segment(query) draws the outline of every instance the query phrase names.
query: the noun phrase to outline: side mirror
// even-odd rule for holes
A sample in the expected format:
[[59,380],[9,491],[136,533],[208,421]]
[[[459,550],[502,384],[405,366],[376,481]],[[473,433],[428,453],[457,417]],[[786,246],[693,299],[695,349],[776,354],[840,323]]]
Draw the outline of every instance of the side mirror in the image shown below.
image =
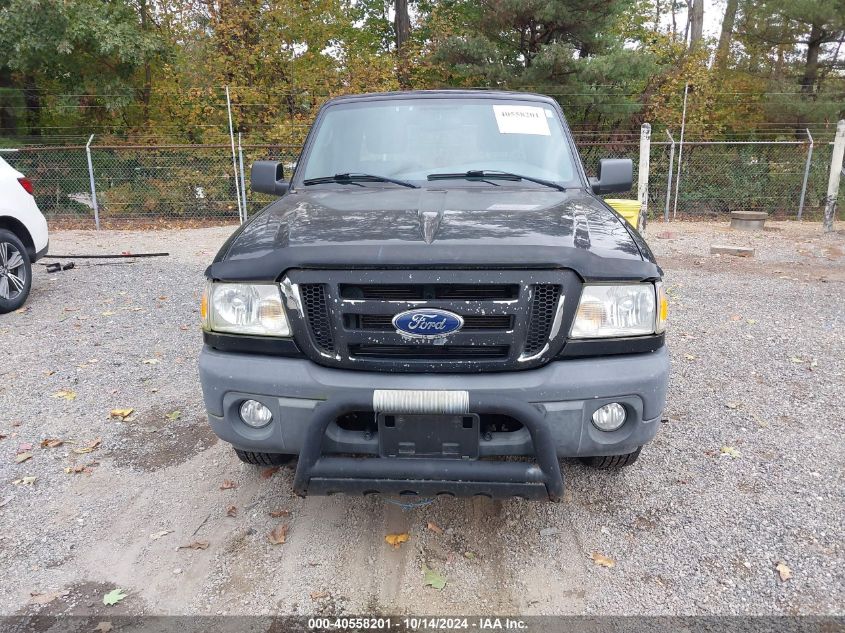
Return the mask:
[[628,191],[632,188],[633,180],[633,164],[631,159],[601,159],[598,166],[597,177],[589,179],[593,192],[599,194]]
[[252,165],[250,178],[251,182],[251,190],[255,192],[264,193],[272,195],[280,196],[287,192],[289,188],[289,183],[284,180],[284,174],[283,163],[276,161],[257,161]]

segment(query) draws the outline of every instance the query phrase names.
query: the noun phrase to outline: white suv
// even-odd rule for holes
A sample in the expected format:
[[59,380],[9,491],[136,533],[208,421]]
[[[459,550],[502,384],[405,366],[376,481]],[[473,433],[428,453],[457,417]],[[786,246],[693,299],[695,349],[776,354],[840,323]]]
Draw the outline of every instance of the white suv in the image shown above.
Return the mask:
[[48,232],[47,223],[34,200],[32,183],[0,157],[0,315],[20,308],[27,299],[32,284],[32,263],[46,255],[48,248]]

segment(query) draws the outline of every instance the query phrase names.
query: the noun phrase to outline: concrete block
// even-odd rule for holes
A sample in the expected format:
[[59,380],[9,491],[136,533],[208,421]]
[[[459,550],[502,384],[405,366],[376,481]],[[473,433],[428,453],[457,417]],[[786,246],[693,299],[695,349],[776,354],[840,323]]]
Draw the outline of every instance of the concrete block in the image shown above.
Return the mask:
[[732,229],[746,230],[750,231],[763,230],[768,213],[764,212],[744,211],[736,211],[731,213],[731,218],[730,225]]

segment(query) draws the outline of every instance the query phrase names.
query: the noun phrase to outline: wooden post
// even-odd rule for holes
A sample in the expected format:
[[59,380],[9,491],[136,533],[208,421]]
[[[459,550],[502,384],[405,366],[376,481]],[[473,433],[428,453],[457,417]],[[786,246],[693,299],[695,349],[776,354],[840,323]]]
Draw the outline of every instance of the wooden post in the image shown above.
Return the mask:
[[647,219],[648,191],[648,184],[650,164],[650,147],[651,127],[649,123],[643,123],[641,127],[640,150],[638,173],[638,185],[637,194],[640,207],[638,225],[638,230],[645,230]]
[[845,119],[838,121],[833,147],[827,195],[825,199],[824,226],[824,232],[832,232],[837,203],[838,192],[841,174],[843,167],[843,157],[845,157]]

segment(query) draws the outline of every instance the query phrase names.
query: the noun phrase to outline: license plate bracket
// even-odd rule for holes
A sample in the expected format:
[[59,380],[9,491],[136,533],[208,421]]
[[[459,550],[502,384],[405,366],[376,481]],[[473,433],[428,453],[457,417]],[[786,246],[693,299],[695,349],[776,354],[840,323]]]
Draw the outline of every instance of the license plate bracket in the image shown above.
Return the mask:
[[378,425],[379,448],[381,457],[468,459],[477,459],[479,455],[480,421],[478,414],[445,415],[401,414],[379,413],[377,421]]

